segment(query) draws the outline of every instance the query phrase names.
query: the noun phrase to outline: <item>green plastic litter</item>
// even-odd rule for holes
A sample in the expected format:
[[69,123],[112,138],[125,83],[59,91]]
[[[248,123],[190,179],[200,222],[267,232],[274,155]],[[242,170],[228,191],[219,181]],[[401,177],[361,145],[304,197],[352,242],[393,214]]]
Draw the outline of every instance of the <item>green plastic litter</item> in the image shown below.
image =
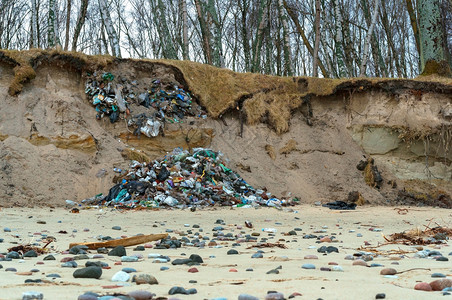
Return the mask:
[[115,202],[117,202],[127,193],[127,189],[122,189],[118,194],[116,198],[115,197]]
[[228,173],[232,171],[232,170],[226,167],[222,164],[220,164],[220,166],[226,174],[227,173]]
[[108,72],[106,74],[105,72],[102,76],[103,80],[109,81],[113,81],[114,79],[114,75],[112,73]]

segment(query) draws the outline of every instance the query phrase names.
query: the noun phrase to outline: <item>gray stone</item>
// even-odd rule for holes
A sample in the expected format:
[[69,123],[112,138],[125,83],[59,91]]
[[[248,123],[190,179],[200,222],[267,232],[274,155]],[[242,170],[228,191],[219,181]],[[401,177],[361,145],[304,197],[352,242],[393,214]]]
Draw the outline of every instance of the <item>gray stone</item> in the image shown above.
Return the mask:
[[128,293],[128,295],[136,300],[150,300],[156,295],[150,292],[141,290],[136,290],[138,291],[133,291]]
[[46,277],[53,278],[60,278],[62,277],[58,274],[56,273],[53,273],[46,275]]
[[138,257],[134,256],[122,256],[121,258],[121,262],[136,262],[138,261]]
[[127,267],[125,268],[124,268],[121,270],[127,273],[132,273],[137,272],[136,269]]
[[236,255],[240,253],[238,251],[234,249],[230,249],[227,253],[227,255]]
[[194,262],[198,263],[202,263],[204,262],[202,258],[200,258],[202,257],[196,254],[191,254],[193,255],[190,255],[189,259],[190,259]]
[[14,259],[18,259],[22,258],[20,254],[19,253],[15,251],[13,251],[9,252],[6,256],[8,258]]
[[170,295],[181,294],[188,295],[188,291],[184,288],[179,286],[174,286],[176,287],[172,287],[169,291],[168,294]]
[[37,257],[38,255],[36,251],[32,250],[29,251],[24,254],[24,257]]
[[314,264],[303,264],[302,267],[304,269],[314,269],[316,268]]
[[248,294],[241,294],[238,296],[238,300],[259,300],[259,298]]
[[285,299],[283,294],[278,292],[274,293],[276,292],[271,292],[266,295],[265,300],[283,300]]
[[121,226],[113,226],[112,229],[115,230],[121,230]]
[[77,255],[72,258],[75,260],[82,260],[89,259],[89,256],[85,254],[80,254],[82,255]]
[[47,255],[47,256],[42,259],[44,260],[56,260],[56,258],[52,255]]
[[96,266],[101,268],[110,266],[106,263],[101,261],[88,261],[85,263],[85,267]]
[[44,296],[43,295],[43,294],[39,292],[30,291],[28,292],[23,292],[22,295],[22,300],[42,300]]
[[61,263],[61,267],[71,268],[75,268],[79,265],[74,261],[69,261],[67,262],[66,262],[62,264]]
[[252,258],[263,258],[263,254],[259,252],[258,253],[254,253],[251,257]]
[[108,256],[117,256],[119,257],[126,256],[126,250],[124,246],[117,246],[108,253]]
[[102,273],[102,268],[95,266],[89,266],[91,267],[87,267],[80,269],[76,270],[73,274],[73,277],[76,278],[91,278],[98,279],[101,277]]
[[433,273],[431,276],[431,277],[436,278],[442,278],[446,277],[446,275],[441,273]]
[[187,264],[187,265],[193,262],[191,259],[187,258],[188,259],[176,259],[172,261],[172,265],[182,265]]

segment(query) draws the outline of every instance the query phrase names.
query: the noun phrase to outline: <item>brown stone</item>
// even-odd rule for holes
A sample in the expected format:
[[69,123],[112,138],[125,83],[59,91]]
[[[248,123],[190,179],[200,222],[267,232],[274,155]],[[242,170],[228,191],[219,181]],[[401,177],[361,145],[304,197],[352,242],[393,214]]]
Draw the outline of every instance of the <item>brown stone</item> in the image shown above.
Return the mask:
[[430,282],[430,285],[434,292],[435,291],[439,291],[443,290],[443,289],[448,287],[452,287],[452,280],[450,279],[439,279],[441,280],[437,280]]
[[415,290],[430,291],[432,291],[432,287],[428,283],[424,282],[419,282],[421,283],[417,283],[414,287]]
[[380,275],[393,275],[397,274],[397,270],[396,270],[393,268],[385,268],[386,269],[382,269],[380,272]]
[[355,260],[352,265],[365,266],[367,267],[368,266],[366,262],[360,259],[356,260]]

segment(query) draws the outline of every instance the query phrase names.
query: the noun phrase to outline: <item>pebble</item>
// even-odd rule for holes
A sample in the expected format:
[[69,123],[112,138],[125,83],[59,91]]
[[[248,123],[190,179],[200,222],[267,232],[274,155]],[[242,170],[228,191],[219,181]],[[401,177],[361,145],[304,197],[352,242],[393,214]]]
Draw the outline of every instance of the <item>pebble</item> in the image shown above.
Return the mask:
[[304,269],[314,269],[316,268],[314,264],[303,264],[302,267]]
[[344,272],[343,268],[342,267],[338,265],[334,265],[333,267],[332,265],[332,271],[340,272]]
[[115,230],[121,230],[121,226],[113,226],[112,229]]
[[449,259],[447,257],[441,256],[437,258],[436,261],[449,261]]
[[320,271],[332,271],[332,269],[328,267],[322,267],[321,266]]
[[281,293],[275,292],[271,292],[266,295],[265,300],[283,300],[285,299],[283,294]]
[[60,278],[62,277],[58,274],[56,273],[53,273],[46,275],[46,277],[53,278]]
[[3,232],[11,232],[11,229],[7,227],[6,226],[3,230],[5,231]]
[[17,272],[17,269],[12,267],[8,267],[10,268],[6,268],[5,271],[6,272]]
[[138,257],[134,256],[122,256],[121,258],[121,262],[136,262],[140,259]]
[[28,292],[23,292],[22,295],[22,300],[40,300],[44,298],[44,296],[43,294],[39,292],[30,291]]
[[385,299],[386,298],[386,294],[384,293],[378,293],[375,298],[376,299]]
[[9,252],[6,256],[7,258],[16,259],[20,259],[21,257],[21,256],[18,252],[14,251]]
[[120,272],[115,273],[112,277],[111,281],[116,282],[126,282],[130,279],[130,275],[127,273],[123,271],[118,271]]
[[320,247],[317,251],[317,252],[322,253],[329,253],[327,254],[334,252],[339,253],[339,251],[337,247],[331,246],[324,246]]
[[117,246],[109,252],[108,251],[108,256],[117,256],[119,257],[126,256],[126,250],[124,246]]
[[170,289],[168,293],[169,295],[182,294],[186,295],[195,294],[197,293],[197,290],[193,288],[191,289],[186,290],[185,288],[179,286],[175,286]]
[[79,265],[74,261],[69,261],[67,262],[66,262],[62,264],[61,263],[61,267],[71,268],[75,268]]
[[238,296],[238,300],[259,300],[259,298],[248,294],[241,294]]
[[263,254],[259,252],[258,253],[254,253],[251,257],[252,258],[263,258]]
[[380,275],[393,275],[397,274],[397,270],[392,268],[387,268],[383,269],[380,271]]
[[421,283],[417,283],[414,287],[415,290],[430,291],[432,291],[432,287],[428,283],[424,282],[419,282]]
[[99,296],[98,294],[91,292],[85,292],[84,294],[79,296],[77,299],[78,300],[97,300]]
[[162,271],[169,270],[169,267],[163,266],[159,269]]
[[149,300],[153,298],[156,295],[148,291],[140,290],[136,290],[138,291],[133,291],[128,293],[128,295],[136,300]]
[[304,256],[304,259],[317,259],[319,258],[315,255],[308,255]]
[[431,288],[435,291],[440,291],[446,288],[451,287],[452,287],[452,280],[450,279],[439,279],[441,280],[437,280],[430,282],[430,284]]
[[368,266],[366,262],[364,260],[358,259],[359,260],[355,260],[352,264],[352,265],[365,266],[367,267]]
[[102,273],[102,268],[94,266],[89,266],[91,267],[87,267],[80,269],[74,271],[73,276],[75,278],[93,278],[98,279],[101,277]]
[[148,284],[152,285],[154,284],[158,284],[158,283],[157,279],[153,276],[148,274],[140,274],[138,275],[134,275],[132,278],[132,282],[134,282],[138,285],[143,284]]
[[194,267],[192,268],[191,268],[187,271],[190,273],[196,273],[200,271],[196,268]]
[[445,278],[446,276],[445,274],[439,273],[434,273],[430,276],[433,278]]
[[240,253],[238,251],[234,249],[230,249],[227,253],[227,255],[236,255]]
[[123,268],[122,271],[128,273],[132,273],[137,272],[136,269],[132,268],[125,267],[127,268]]
[[38,255],[36,251],[32,250],[29,251],[24,254],[24,257],[37,257]]

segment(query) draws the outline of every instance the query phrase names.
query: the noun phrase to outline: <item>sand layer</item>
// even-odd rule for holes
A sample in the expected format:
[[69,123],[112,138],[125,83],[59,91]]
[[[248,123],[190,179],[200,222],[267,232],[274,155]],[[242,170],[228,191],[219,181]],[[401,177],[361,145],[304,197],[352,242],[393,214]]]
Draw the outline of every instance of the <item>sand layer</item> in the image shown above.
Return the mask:
[[[403,215],[392,207],[360,207],[354,211],[335,211],[322,207],[304,205],[280,211],[269,208],[252,209],[248,208],[199,209],[194,212],[186,210],[135,211],[121,212],[110,208],[82,210],[77,215],[61,208],[7,208],[0,210],[2,231],[0,235],[4,240],[0,245],[0,252],[5,253],[9,247],[35,242],[39,242],[42,233],[55,237],[56,241],[49,245],[57,260],[41,263],[45,255],[17,260],[0,262],[3,267],[0,271],[0,299],[20,299],[24,291],[38,291],[44,293],[44,299],[74,299],[88,290],[104,295],[111,293],[125,293],[136,290],[146,290],[162,297],[169,297],[168,292],[171,287],[197,288],[197,295],[174,295],[181,299],[211,299],[219,296],[234,300],[242,293],[248,293],[263,299],[268,291],[280,291],[287,297],[295,292],[302,293],[294,299],[375,299],[376,293],[386,293],[386,299],[444,299],[440,292],[426,292],[414,290],[414,285],[419,281],[432,282],[431,274],[437,272],[452,276],[452,263],[414,257],[415,250],[413,246],[389,245],[377,248],[381,250],[404,250],[407,254],[379,255],[367,263],[381,263],[384,267],[376,267],[352,266],[353,261],[344,259],[346,255],[357,253],[366,240],[372,247],[385,242],[383,236],[419,227],[440,225],[450,227],[452,210],[429,208],[407,208],[407,213]],[[62,253],[71,242],[82,242],[97,241],[96,236],[100,235],[116,237],[141,234],[164,233],[169,229],[174,230],[170,235],[181,239],[180,233],[188,230],[213,239],[213,229],[218,218],[225,221],[223,233],[241,234],[261,233],[257,241],[266,236],[268,242],[284,244],[287,248],[263,248],[263,258],[250,258],[258,249],[251,247],[257,243],[243,243],[233,248],[234,241],[217,241],[217,246],[201,248],[186,246],[177,249],[133,251],[133,247],[127,247],[127,255],[141,254],[145,257],[138,262],[115,265],[120,258],[105,255],[103,259],[90,259],[107,262],[112,269],[104,269],[100,279],[75,279],[72,275],[75,269],[61,267],[61,258],[74,256]],[[159,285],[137,285],[128,281],[126,286],[107,290],[103,286],[116,285],[111,280],[112,276],[125,267],[136,268],[138,274],[151,274],[157,278]],[[198,254],[205,262],[197,267],[199,273],[188,273],[189,266],[183,265],[174,266],[169,263],[154,263],[147,257],[151,252],[169,256],[172,260]],[[302,239],[305,234],[336,236],[338,242],[318,244],[316,239]],[[425,246],[424,249],[437,250],[450,259],[452,250],[449,243],[438,246]],[[323,255],[314,248],[322,245],[338,247],[339,253]],[[385,267],[393,267],[398,271],[397,278],[384,278],[379,272]],[[321,271],[320,267],[328,267],[328,262],[337,262],[345,272],[333,272]],[[27,272],[35,268],[40,270],[29,277],[4,270],[11,267],[17,268],[17,272]],[[25,279],[41,279],[49,282],[36,284],[24,284]],[[275,228],[277,232],[274,237],[262,231],[263,228]],[[309,270],[300,268],[305,263],[313,263],[317,269]],[[265,274],[270,270],[282,266],[279,274]],[[296,235],[289,236],[282,234],[301,227]],[[45,276],[52,273],[59,273],[61,278],[52,279]],[[238,251],[239,255],[226,255],[227,251],[234,248]],[[250,229],[245,227],[245,220],[249,220],[254,226]],[[305,259],[305,255],[316,255],[319,259]],[[79,268],[85,265],[86,260],[78,260]],[[112,226],[121,226],[121,231],[113,230]],[[167,266],[170,270],[160,271],[161,266]],[[5,227],[11,228],[11,232],[3,232]],[[374,232],[371,228],[379,228],[382,232]],[[196,223],[201,229],[192,228]],[[90,251],[89,256],[93,255],[97,251]],[[198,283],[188,283],[194,279]],[[57,233],[66,230],[67,234]],[[234,268],[238,272],[229,272]],[[253,271],[246,271],[250,267]]]

